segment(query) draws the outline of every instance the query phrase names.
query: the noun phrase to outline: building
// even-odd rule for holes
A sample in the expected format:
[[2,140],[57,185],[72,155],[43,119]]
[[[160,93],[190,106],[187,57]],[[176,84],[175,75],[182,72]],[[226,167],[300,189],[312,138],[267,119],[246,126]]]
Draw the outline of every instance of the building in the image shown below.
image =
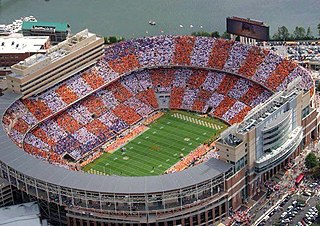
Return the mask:
[[10,183],[6,180],[2,178],[0,178],[0,207],[11,205],[14,203],[13,193],[11,187]]
[[39,36],[35,37],[31,36],[22,36],[22,34],[13,34],[9,36],[1,36],[0,39],[0,88],[4,89],[5,81],[5,75],[11,73],[11,66],[27,58],[36,53],[42,53],[46,51],[50,46],[50,41],[48,36]]
[[45,54],[36,54],[16,64],[11,67],[13,73],[7,76],[7,81],[8,89],[16,93],[21,93],[24,97],[28,97],[44,90],[48,88],[95,63],[103,54],[103,38],[99,37],[92,33],[89,33],[88,30],[84,30],[71,37],[55,46],[54,46],[47,50]]
[[28,202],[30,203],[25,203],[17,205],[7,207],[3,208],[0,208],[0,225],[9,226],[23,226],[27,225],[38,226],[45,226],[47,225],[46,221],[41,221],[40,216],[40,210],[38,204],[35,202]]
[[67,39],[70,33],[70,25],[66,23],[46,22],[26,21],[24,21],[22,25],[22,31],[23,35],[28,36],[49,36],[52,43],[52,44],[56,44],[63,41]]
[[242,193],[243,195],[239,201],[252,197],[265,181],[269,180],[302,151],[304,147],[317,137],[319,133],[319,123],[320,119],[309,93],[294,88],[296,83],[285,91],[280,92],[276,94],[265,103],[259,105],[248,114],[243,122],[232,126],[222,133],[220,138],[217,143],[217,148],[219,149],[221,159],[234,165],[235,173],[244,169],[246,173],[248,182],[245,186],[245,177],[239,182],[243,184]]

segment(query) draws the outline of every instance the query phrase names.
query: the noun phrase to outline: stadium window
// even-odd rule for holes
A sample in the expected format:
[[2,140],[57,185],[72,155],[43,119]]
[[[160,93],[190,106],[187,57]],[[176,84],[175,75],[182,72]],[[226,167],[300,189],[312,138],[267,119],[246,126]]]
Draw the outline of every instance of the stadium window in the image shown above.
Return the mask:
[[[185,225],[188,226],[190,225],[190,218],[188,217],[186,218],[185,219]],[[161,226],[160,224],[159,226]]]
[[226,206],[224,202],[221,206],[221,212],[223,215],[226,211]]
[[215,216],[216,218],[220,216],[219,211],[219,206],[216,206],[215,209]]
[[205,212],[202,212],[200,215],[200,217],[201,223],[205,223],[206,221],[205,216]]
[[193,224],[197,225],[198,223],[198,218],[196,214],[194,217],[193,215]]
[[227,154],[227,157],[229,157],[229,154]]
[[245,147],[247,147],[247,143],[245,143]]
[[246,147],[245,152],[247,152],[247,148]]
[[212,220],[213,219],[212,210],[209,210],[208,213],[208,221]]
[[226,151],[229,151],[227,148]]
[[167,226],[173,226],[173,221],[168,221],[167,224]]

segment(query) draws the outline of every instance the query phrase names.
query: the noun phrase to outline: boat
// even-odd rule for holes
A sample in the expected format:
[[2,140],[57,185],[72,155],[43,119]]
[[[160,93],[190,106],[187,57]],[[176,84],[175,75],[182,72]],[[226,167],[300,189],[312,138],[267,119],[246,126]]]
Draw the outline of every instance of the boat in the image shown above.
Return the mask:
[[149,24],[152,26],[156,25],[156,22],[151,20],[150,19]]
[[0,26],[0,36],[4,36],[19,32],[22,28],[23,21],[24,22],[37,22],[37,19],[33,16],[32,15],[30,16],[22,17],[19,19],[14,20],[11,24],[6,24],[8,25],[2,24]]

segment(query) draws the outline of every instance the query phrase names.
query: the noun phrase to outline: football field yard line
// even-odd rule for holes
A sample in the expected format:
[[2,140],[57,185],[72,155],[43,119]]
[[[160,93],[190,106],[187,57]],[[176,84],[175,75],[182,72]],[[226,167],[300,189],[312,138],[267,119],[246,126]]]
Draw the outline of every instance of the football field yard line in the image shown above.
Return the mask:
[[222,128],[221,126],[214,123],[209,123],[200,119],[188,116],[186,116],[183,114],[178,113],[174,113],[173,115],[172,113],[172,116],[186,121],[206,127],[210,128],[214,128],[214,129],[218,130]]

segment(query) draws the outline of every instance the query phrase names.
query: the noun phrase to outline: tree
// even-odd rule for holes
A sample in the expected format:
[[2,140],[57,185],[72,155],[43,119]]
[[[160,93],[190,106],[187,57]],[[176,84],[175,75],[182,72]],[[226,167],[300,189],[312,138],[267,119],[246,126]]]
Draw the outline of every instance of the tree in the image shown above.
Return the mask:
[[315,154],[311,152],[311,153],[308,154],[305,159],[305,164],[308,169],[311,169],[317,166],[318,166],[318,160]]
[[278,29],[276,33],[274,34],[273,39],[278,40],[282,40],[284,41],[289,39],[290,38],[290,34],[288,30],[285,26],[280,26],[282,27],[278,27]]
[[200,36],[211,37],[211,34],[209,32],[203,31],[198,31],[196,32],[192,32],[191,35],[194,36]]
[[231,38],[230,34],[225,31],[221,36],[222,38],[226,39],[230,39]]
[[319,37],[320,35],[320,22],[317,26],[318,32]]
[[218,31],[215,31],[211,33],[211,37],[221,38],[220,37],[220,35]]
[[109,45],[110,44],[111,44],[123,41],[126,40],[122,37],[110,36],[108,37],[104,37],[104,43]]
[[319,202],[316,206],[317,210],[320,211],[320,204]]
[[312,34],[311,28],[309,26],[307,29],[306,38],[309,39],[314,39],[313,35]]
[[317,91],[320,92],[320,81],[317,85]]
[[313,175],[312,176],[316,179],[320,179],[320,166],[318,166],[314,168],[312,173]]
[[293,38],[297,40],[301,40],[306,38],[306,32],[304,28],[303,27],[299,27],[297,25],[293,33]]

